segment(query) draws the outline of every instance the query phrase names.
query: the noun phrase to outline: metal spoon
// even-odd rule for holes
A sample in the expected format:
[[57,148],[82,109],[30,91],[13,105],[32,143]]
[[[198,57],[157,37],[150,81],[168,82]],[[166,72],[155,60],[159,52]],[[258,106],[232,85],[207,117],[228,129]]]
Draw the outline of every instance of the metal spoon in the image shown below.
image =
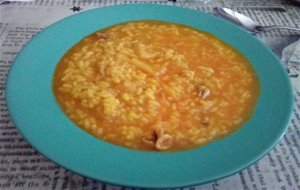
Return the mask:
[[289,30],[300,31],[300,28],[277,25],[267,26],[262,26],[257,23],[250,18],[237,12],[231,10],[227,8],[215,7],[214,9],[214,13],[219,16],[236,24],[237,24],[242,27],[255,34],[256,33],[262,32],[274,29],[285,29]]

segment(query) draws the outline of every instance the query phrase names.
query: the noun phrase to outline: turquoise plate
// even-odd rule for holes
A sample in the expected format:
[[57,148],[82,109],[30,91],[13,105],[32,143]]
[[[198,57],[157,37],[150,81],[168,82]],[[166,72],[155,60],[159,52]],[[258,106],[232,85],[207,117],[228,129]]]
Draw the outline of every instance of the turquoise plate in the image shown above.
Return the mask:
[[[190,9],[168,6],[140,4],[142,5],[121,5],[96,9],[72,16],[56,23],[41,32],[19,53],[12,66],[8,76],[6,94],[8,108],[11,118],[22,135],[38,150],[44,155],[58,164],[85,176],[112,184],[135,187],[166,188],[180,187],[206,183],[235,173],[258,160],[273,147],[284,133],[291,115],[293,102],[291,86],[287,74],[274,54],[257,39],[245,31],[217,17]],[[186,25],[212,33],[241,51],[252,63],[259,77],[261,88],[261,92],[255,112],[249,121],[240,130],[225,138],[198,149],[169,153],[161,153],[137,151],[124,148],[107,143],[93,137],[74,125],[62,111],[56,101],[52,91],[52,78],[56,65],[65,52],[83,37],[97,30],[119,23],[136,20],[149,20],[147,19],[167,21]]]

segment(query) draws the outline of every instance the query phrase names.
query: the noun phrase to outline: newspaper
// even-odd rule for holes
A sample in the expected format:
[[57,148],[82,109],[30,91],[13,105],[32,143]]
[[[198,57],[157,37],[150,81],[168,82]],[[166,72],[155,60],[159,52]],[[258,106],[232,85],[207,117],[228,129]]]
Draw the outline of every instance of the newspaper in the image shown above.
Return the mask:
[[[5,100],[5,82],[8,71],[16,55],[25,44],[35,35],[45,27],[65,17],[97,7],[113,5],[123,3],[142,3],[146,2],[188,7],[211,13],[214,6],[225,6],[245,14],[264,25],[273,24],[282,24],[291,26],[300,27],[300,8],[287,3],[282,5],[282,1],[252,0],[246,1],[230,0],[217,0],[213,1],[203,0],[188,1],[184,0],[167,0],[157,1],[153,0],[127,1],[110,0],[106,1],[94,1],[88,0],[82,1],[70,0],[64,1],[52,0],[22,1],[6,1],[0,0],[0,189],[52,189],[56,190],[65,189],[130,189],[123,187],[110,185],[86,178],[71,172],[57,165],[41,155],[20,136],[9,117]],[[199,190],[233,190],[237,189],[252,190],[300,190],[300,70],[300,33],[283,30],[257,34],[258,38],[271,47],[281,60],[289,75],[293,86],[295,98],[295,104],[291,122],[286,133],[275,148],[259,161],[253,165],[241,171],[236,174],[214,182],[184,189]]]

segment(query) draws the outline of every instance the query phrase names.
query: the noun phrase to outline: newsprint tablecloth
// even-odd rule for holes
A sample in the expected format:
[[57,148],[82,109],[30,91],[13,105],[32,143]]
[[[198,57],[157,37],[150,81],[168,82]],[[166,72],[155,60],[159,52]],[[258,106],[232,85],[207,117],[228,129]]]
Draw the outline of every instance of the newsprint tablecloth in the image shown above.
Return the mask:
[[[291,1],[277,0],[270,1],[266,0],[250,0],[246,1],[236,0],[164,0],[158,1],[154,0],[126,1],[113,0],[103,1],[84,0],[80,1],[74,0],[30,0],[6,1],[0,0],[0,189],[34,189],[38,190],[49,189],[59,190],[64,189],[130,189],[125,187],[113,186],[85,178],[60,167],[41,155],[34,149],[20,136],[9,117],[5,100],[5,88],[6,76],[13,60],[22,47],[37,33],[47,26],[65,17],[98,7],[126,3],[153,3],[187,7],[207,12],[211,12],[214,6],[228,7],[250,16],[263,25],[278,24],[300,27],[300,7],[295,5]],[[287,131],[277,146],[262,159],[253,165],[234,175],[208,184],[186,188],[184,189],[212,190],[300,190],[300,70],[300,32],[278,30],[259,34],[256,36],[273,49],[280,58],[288,73],[293,86],[295,98],[295,104],[291,122]]]

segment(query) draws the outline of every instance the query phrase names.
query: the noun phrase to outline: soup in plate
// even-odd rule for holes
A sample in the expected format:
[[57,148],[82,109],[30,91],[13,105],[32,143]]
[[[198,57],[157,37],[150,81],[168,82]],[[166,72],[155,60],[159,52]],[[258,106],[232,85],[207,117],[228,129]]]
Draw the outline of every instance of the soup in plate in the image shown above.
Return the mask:
[[249,61],[237,50],[211,34],[182,25],[158,21],[134,21],[116,25],[100,30],[85,37],[71,48],[60,60],[54,74],[53,89],[55,97],[65,114],[79,127],[94,136],[110,143],[134,149],[154,151],[175,151],[200,147],[230,134],[240,128],[250,117],[254,110],[259,94],[259,81],[256,74]]

